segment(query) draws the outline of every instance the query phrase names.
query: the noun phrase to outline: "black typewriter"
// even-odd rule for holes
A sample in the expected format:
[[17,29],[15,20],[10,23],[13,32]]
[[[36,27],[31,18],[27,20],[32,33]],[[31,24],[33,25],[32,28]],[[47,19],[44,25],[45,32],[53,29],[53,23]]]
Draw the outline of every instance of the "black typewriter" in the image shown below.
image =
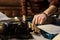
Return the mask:
[[19,18],[19,21],[14,20],[16,21],[10,21],[4,22],[6,21],[3,22],[2,20],[3,25],[3,29],[4,28],[2,32],[1,34],[0,32],[0,38],[4,40],[7,40],[12,38],[21,39],[33,39],[32,35],[29,33],[34,31],[30,28],[28,28],[28,21],[32,22],[31,21],[31,19],[30,21],[28,17],[26,21],[22,21],[22,19],[20,20]]

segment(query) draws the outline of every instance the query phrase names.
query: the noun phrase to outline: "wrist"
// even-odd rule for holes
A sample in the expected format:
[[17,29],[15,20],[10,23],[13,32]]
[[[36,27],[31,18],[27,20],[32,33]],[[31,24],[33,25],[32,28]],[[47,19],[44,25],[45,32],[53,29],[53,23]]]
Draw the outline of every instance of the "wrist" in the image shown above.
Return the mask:
[[45,13],[42,13],[47,17],[49,16]]
[[52,5],[50,7],[49,5],[49,9],[48,7],[44,12],[46,14],[48,15],[46,16],[49,16],[57,10],[56,6]]

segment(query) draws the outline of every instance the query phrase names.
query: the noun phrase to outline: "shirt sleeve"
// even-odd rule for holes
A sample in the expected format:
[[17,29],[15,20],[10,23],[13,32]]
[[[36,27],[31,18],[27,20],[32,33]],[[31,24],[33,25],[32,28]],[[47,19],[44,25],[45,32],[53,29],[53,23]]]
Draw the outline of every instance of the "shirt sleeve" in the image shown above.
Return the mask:
[[55,5],[57,8],[59,5],[59,0],[50,0],[50,5]]

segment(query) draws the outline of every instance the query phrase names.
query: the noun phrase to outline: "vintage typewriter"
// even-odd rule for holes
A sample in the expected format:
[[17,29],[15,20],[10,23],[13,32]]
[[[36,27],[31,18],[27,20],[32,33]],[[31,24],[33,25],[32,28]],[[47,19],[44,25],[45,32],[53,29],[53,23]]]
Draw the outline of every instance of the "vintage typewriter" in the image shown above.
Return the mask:
[[[13,38],[20,39],[33,39],[32,35],[29,33],[35,31],[36,34],[36,30],[32,30],[34,29],[32,26],[31,28],[31,24],[32,18],[30,17],[26,18],[25,17],[24,15],[22,18],[17,18],[16,16],[13,20],[12,18],[10,22],[10,20],[8,21],[1,21],[1,22],[3,26],[3,31],[1,31],[0,36],[0,38],[4,40],[5,38],[6,40],[9,39]],[[31,21],[30,19],[31,18]],[[37,28],[35,28],[35,29],[36,29]],[[2,36],[1,37],[1,35],[2,35]]]

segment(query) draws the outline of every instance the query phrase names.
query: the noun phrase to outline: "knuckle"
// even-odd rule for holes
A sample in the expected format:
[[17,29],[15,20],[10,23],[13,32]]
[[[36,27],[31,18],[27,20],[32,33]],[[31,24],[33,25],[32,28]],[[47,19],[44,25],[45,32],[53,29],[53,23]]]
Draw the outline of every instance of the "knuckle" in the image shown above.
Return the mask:
[[35,18],[37,15],[34,15]]

